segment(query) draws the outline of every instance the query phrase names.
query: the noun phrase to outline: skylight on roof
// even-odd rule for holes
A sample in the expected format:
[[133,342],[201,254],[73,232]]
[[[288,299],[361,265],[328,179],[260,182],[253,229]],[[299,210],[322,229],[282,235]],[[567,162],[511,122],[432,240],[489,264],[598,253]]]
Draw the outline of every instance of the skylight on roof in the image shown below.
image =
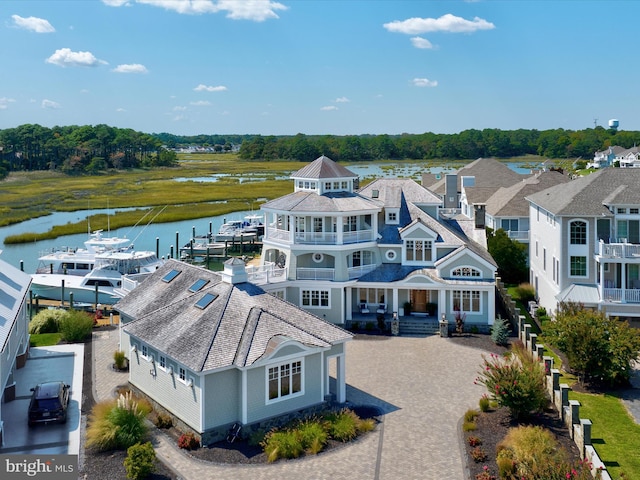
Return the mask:
[[208,282],[208,280],[203,279],[199,279],[189,288],[189,292],[195,293],[196,292],[203,288]]
[[165,275],[162,279],[163,282],[169,283],[178,276],[181,272],[181,271],[173,269]]
[[217,297],[219,295],[208,293],[206,293],[195,305],[197,308],[204,309],[210,305]]
[[379,196],[379,190],[375,189],[373,190],[372,191],[372,198],[378,198]]

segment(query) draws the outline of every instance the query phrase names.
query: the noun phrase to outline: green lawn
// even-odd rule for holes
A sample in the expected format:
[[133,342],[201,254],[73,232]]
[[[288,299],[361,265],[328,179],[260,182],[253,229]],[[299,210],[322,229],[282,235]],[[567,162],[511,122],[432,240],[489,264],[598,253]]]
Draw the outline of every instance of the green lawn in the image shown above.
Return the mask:
[[47,333],[43,334],[30,334],[30,345],[33,347],[38,347],[56,345],[60,342],[62,335],[61,333]]
[[612,478],[617,479],[623,474],[625,479],[636,479],[640,478],[640,430],[640,425],[636,424],[618,397],[611,394],[600,394],[596,395],[569,391],[569,398],[580,402],[580,417],[592,421],[592,444],[605,464]]

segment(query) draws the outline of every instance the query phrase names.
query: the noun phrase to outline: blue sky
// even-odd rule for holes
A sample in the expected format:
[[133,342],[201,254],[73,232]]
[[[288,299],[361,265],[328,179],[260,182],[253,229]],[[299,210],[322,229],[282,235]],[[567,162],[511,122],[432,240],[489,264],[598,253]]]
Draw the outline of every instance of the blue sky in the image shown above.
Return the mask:
[[0,6],[0,130],[31,122],[45,126],[106,124],[150,133],[167,132],[181,135],[229,133],[275,135],[314,134],[455,133],[468,129],[584,129],[617,117],[623,130],[640,130],[640,65],[638,61],[640,2],[633,0],[500,1],[382,0],[3,0]]

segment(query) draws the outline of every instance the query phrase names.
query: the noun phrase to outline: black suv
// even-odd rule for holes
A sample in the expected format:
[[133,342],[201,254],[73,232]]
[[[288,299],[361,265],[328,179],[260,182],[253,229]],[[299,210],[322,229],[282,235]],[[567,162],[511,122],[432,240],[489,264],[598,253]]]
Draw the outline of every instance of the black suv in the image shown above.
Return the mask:
[[28,412],[28,425],[32,426],[37,423],[43,423],[55,421],[65,423],[67,419],[67,410],[70,392],[70,386],[59,381],[40,383],[35,387],[30,389],[33,393],[31,399]]

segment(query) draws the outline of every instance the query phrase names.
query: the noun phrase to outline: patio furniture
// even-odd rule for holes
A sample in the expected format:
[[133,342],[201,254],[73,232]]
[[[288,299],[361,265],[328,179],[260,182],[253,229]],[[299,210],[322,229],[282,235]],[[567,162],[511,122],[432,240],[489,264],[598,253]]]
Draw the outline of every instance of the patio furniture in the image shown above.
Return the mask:
[[370,313],[370,309],[369,311],[368,306],[366,303],[361,303],[360,306],[360,313],[362,314],[366,314]]
[[383,314],[386,313],[387,306],[386,303],[380,303],[378,307],[376,312],[379,314]]

